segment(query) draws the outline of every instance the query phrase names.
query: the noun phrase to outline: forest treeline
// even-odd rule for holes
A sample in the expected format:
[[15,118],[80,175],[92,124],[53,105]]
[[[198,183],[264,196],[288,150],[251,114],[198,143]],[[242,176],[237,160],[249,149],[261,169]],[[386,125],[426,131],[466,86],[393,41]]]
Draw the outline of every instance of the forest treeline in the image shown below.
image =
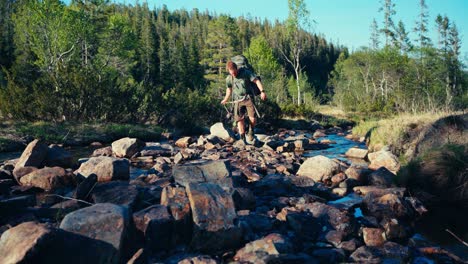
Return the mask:
[[[423,6],[419,28],[420,42],[411,44],[402,23],[393,24],[394,6],[390,0],[382,0],[382,13],[386,19],[383,28],[373,27],[372,45],[349,54],[345,47],[326,41],[324,36],[311,33],[309,13],[302,0],[289,0],[289,15],[286,21],[271,21],[248,17],[235,17],[196,10],[180,10],[170,11],[164,6],[153,11],[146,3],[118,4],[103,0],[73,0],[67,5],[57,0],[3,0],[0,6],[0,115],[13,119],[136,122],[154,121],[158,124],[185,127],[206,124],[222,118],[224,109],[219,103],[225,91],[225,62],[235,55],[244,54],[261,77],[270,99],[260,105],[261,110],[274,118],[282,113],[291,114],[311,111],[320,103],[334,103],[346,109],[365,112],[380,111],[389,113],[464,108],[467,102],[467,78],[460,60],[460,43],[456,26],[446,17],[438,17],[440,39],[434,45],[428,37],[427,7]],[[379,46],[379,39],[385,38],[385,44]]]

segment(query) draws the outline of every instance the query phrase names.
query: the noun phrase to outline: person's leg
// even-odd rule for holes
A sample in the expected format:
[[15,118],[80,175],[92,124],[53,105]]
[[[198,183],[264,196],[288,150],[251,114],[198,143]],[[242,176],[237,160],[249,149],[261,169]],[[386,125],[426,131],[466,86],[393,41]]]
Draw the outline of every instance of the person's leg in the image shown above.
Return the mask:
[[246,106],[249,119],[250,123],[248,135],[248,139],[251,141],[255,140],[254,139],[254,129],[256,122],[254,105],[251,99]]
[[236,118],[239,135],[240,139],[241,139],[245,141],[245,118],[246,108],[243,102],[241,102],[237,104]]

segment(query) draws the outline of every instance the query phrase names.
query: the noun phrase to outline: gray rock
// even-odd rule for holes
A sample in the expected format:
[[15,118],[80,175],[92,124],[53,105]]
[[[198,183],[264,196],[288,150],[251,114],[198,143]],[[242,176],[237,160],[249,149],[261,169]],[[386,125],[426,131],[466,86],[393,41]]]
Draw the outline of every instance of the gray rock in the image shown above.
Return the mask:
[[401,166],[399,161],[397,157],[389,151],[387,150],[382,150],[377,152],[371,153],[368,154],[368,157],[371,162],[369,166],[370,169],[378,170],[380,167],[384,167],[388,169],[390,171],[394,173],[398,172]]
[[111,203],[116,205],[120,205],[133,210],[137,208],[139,204],[139,191],[136,185],[131,185],[127,182],[117,181],[113,181],[115,182],[101,183],[95,186],[92,192],[92,198],[95,203]]
[[126,159],[119,159],[108,157],[93,157],[81,165],[79,169],[75,171],[75,174],[81,175],[87,177],[92,174],[96,174],[98,178],[98,182],[104,182],[116,180],[128,180],[130,176],[130,162]]
[[22,185],[38,187],[44,190],[53,190],[64,187],[69,186],[73,184],[73,180],[71,175],[67,173],[63,168],[59,167],[47,167],[40,169],[36,170],[20,178],[20,182]]
[[111,157],[113,153],[112,152],[112,147],[110,146],[106,146],[108,147],[105,147],[94,150],[91,156],[91,157],[95,157],[104,156]]
[[128,208],[108,203],[101,203],[75,211],[65,216],[60,225],[61,229],[99,240],[109,243],[120,253],[123,251],[124,239],[127,235],[130,218]]
[[353,158],[364,159],[366,158],[368,154],[368,150],[367,149],[363,149],[352,147],[354,148],[350,148],[345,154],[345,156]]
[[227,188],[232,188],[233,186],[231,170],[230,166],[230,162],[226,160],[219,160],[217,161],[200,161],[196,163],[192,163],[188,164],[174,166],[172,172],[175,182],[185,187],[187,187],[189,183],[201,183],[208,182],[215,183]]
[[117,157],[124,158],[122,157],[130,158],[138,152],[144,147],[144,143],[138,139],[136,138],[132,138],[126,137],[113,142],[112,145],[111,143],[112,147],[113,154]]
[[111,244],[69,232],[51,227],[45,224],[41,224],[33,222],[25,222],[6,231],[0,238],[0,253],[2,263],[68,263],[72,264],[87,263],[97,263],[99,264],[118,263],[117,252]]
[[329,179],[334,175],[340,171],[340,165],[336,162],[324,156],[319,155],[308,159],[301,165],[297,173],[298,176],[303,176],[311,178],[315,181],[321,181]]
[[224,127],[223,123],[219,122],[210,127],[210,131],[211,135],[216,136],[228,142],[234,142],[234,136],[233,132],[229,130]]

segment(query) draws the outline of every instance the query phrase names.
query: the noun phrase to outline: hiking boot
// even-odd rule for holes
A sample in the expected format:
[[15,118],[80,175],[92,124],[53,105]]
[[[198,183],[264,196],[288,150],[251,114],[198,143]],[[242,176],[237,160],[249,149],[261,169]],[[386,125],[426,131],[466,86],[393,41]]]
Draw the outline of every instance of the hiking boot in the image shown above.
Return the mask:
[[253,142],[255,138],[254,137],[254,133],[253,129],[249,129],[247,136],[247,139],[252,142],[252,140]]
[[245,134],[241,134],[240,136],[240,140],[241,140],[246,144],[247,144],[246,137],[246,135]]

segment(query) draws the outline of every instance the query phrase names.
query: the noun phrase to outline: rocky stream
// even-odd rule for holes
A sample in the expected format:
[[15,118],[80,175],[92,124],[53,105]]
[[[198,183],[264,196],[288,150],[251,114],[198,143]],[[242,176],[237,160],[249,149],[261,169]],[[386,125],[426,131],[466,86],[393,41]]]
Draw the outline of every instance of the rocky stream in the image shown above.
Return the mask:
[[281,129],[274,135],[256,134],[257,141],[247,144],[235,138],[220,122],[212,126],[209,134],[196,137],[168,138],[160,142],[143,142],[135,138],[123,138],[106,147],[98,143],[94,144],[89,157],[76,157],[62,146],[45,144],[38,140],[31,141],[19,158],[0,161],[0,263],[281,263],[466,263],[466,256],[457,255],[426,239],[416,231],[416,222],[429,210],[404,188],[395,185],[395,173],[401,168],[397,157],[385,149],[369,154],[364,144],[353,140],[349,132],[338,127],[326,129],[315,127],[305,131]]

